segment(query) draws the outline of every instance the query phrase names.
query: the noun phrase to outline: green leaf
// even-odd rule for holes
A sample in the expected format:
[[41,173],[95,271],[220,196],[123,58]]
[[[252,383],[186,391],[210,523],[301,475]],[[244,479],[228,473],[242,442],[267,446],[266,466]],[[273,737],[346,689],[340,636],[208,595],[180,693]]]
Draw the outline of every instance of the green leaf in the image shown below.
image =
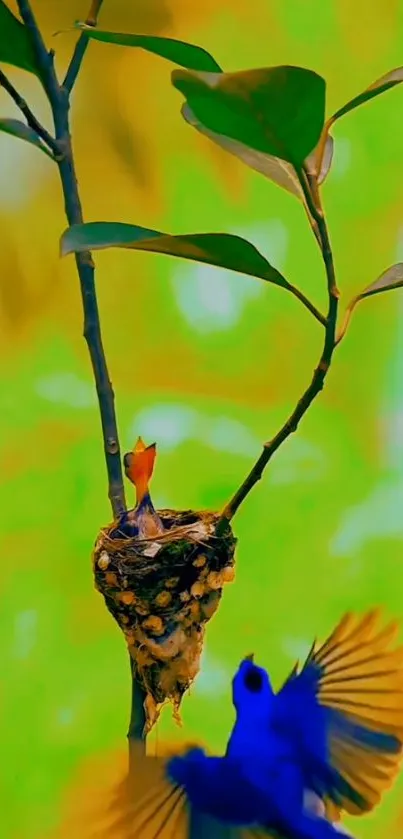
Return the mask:
[[157,55],[183,67],[191,70],[211,72],[221,72],[221,68],[211,55],[203,48],[178,40],[163,37],[112,32],[99,30],[78,22],[75,27],[85,32],[90,39],[106,43],[140,48]]
[[287,281],[263,256],[252,244],[240,237],[225,233],[171,235],[129,224],[109,222],[92,222],[90,223],[73,225],[65,231],[61,238],[61,255],[64,256],[71,253],[117,247],[160,253],[204,263],[257,277],[285,288],[291,287]]
[[40,76],[40,72],[36,60],[26,28],[22,22],[17,19],[3,1],[4,0],[0,0],[0,61],[26,70]]
[[186,122],[212,141],[239,159],[249,167],[271,180],[290,193],[303,200],[303,193],[293,166],[280,158],[254,150],[242,143],[223,135],[208,130],[197,118],[186,103],[181,110],[182,115]]
[[[304,197],[295,168],[291,164],[272,155],[262,153],[252,149],[244,144],[208,130],[195,116],[187,104],[184,104],[181,109],[181,113],[186,122],[193,127],[200,133],[243,162],[247,166],[275,183],[304,202]],[[326,178],[331,166],[333,156],[334,142],[330,135],[326,141],[324,153],[318,177],[318,183],[321,184]],[[305,164],[309,170],[316,173],[316,149],[305,159]]]
[[333,115],[329,120],[327,124],[329,126],[342,116],[373,98],[390,89],[403,81],[403,67],[399,67],[389,72],[378,79],[361,93],[348,102]]
[[41,141],[36,132],[24,123],[18,120],[9,118],[0,118],[0,131],[4,132],[30,143],[42,151],[53,160],[53,157],[51,153]]
[[172,72],[172,83],[184,96],[190,109],[203,126],[214,133],[226,136],[255,150],[285,160],[300,169],[305,159],[318,144],[324,124],[325,110],[325,80],[312,71],[297,67],[281,66],[230,73],[199,73],[177,70]]

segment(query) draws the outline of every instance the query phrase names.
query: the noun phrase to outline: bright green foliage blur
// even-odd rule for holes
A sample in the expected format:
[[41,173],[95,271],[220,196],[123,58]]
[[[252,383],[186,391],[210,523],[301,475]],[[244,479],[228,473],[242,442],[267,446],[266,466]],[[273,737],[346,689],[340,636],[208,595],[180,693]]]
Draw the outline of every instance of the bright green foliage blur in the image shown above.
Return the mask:
[[[58,238],[66,226],[56,167],[30,145],[5,135],[0,136],[1,543],[0,606],[0,835],[6,839],[42,838],[57,823],[61,799],[85,757],[124,744],[129,704],[128,662],[123,640],[92,584],[90,554],[98,529],[110,520],[98,413],[82,327],[79,291],[73,257],[58,260]],[[403,340],[403,292],[396,291],[361,302],[337,354],[325,388],[296,433],[275,456],[263,479],[244,504],[234,523],[239,542],[236,583],[227,588],[219,612],[208,628],[203,672],[183,705],[183,737],[204,739],[213,749],[223,746],[231,719],[229,680],[240,658],[253,650],[278,684],[315,637],[329,632],[345,610],[384,605],[386,617],[403,617]],[[97,282],[105,345],[116,395],[123,452],[129,449],[139,433],[159,447],[152,492],[157,506],[221,508],[249,470],[263,442],[277,431],[307,384],[319,356],[322,327],[287,292],[254,279],[161,256],[115,250],[96,254]],[[92,42],[74,95],[73,124],[77,164],[86,220],[121,221],[174,233],[233,232],[244,236],[323,309],[327,298],[319,253],[299,202],[192,131],[179,116],[181,97],[170,85],[171,65],[147,53]],[[326,77],[329,114],[389,69],[403,64],[403,13],[398,0],[248,0],[140,0],[104,0],[102,28],[174,36],[206,47],[226,71],[278,64],[304,65]],[[403,85],[341,119],[335,129],[335,163],[323,190],[344,304],[390,265],[403,259]],[[356,837],[401,836],[403,779],[373,815],[353,824]],[[32,0],[47,36],[86,16],[86,0]],[[38,81],[20,70],[8,73],[43,121],[49,119]],[[65,68],[76,34],[56,38],[58,67]],[[160,742],[177,734],[168,709],[157,731]],[[2,93],[1,116],[19,116]]]

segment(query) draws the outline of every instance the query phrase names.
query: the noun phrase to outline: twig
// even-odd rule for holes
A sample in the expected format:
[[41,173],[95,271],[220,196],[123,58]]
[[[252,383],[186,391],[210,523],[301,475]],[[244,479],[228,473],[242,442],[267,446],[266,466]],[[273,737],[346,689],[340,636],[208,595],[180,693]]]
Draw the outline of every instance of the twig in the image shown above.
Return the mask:
[[[89,43],[89,37],[86,32],[82,32],[77,42],[64,80],[62,85],[66,91],[70,94],[74,85]],[[104,0],[93,0],[85,22],[87,26],[95,27],[97,24],[98,17],[103,1]]]
[[[28,30],[29,35],[40,69],[47,73],[48,66],[52,61],[52,56],[47,50],[37,24],[35,17],[31,8],[30,0],[17,0],[17,3],[20,14],[23,21]],[[57,85],[57,80],[55,76],[55,81]]]
[[130,666],[132,690],[131,697],[131,709],[129,727],[127,735],[129,743],[129,760],[130,762],[131,751],[130,749],[131,743],[136,743],[137,750],[139,741],[145,742],[145,730],[146,720],[144,704],[146,695],[138,680],[135,664],[130,657]]
[[328,289],[328,293],[338,299],[340,295],[336,283],[334,266],[330,243],[326,224],[321,204],[319,192],[316,177],[303,169],[300,173],[300,183],[312,218],[311,225],[315,234],[318,234],[318,243],[321,250],[323,259],[325,266]]
[[0,70],[0,85],[8,93],[24,116],[29,127],[32,128],[50,149],[56,157],[61,153],[56,140],[37,119],[25,101],[1,69]]
[[[88,347],[95,379],[101,418],[108,479],[110,501],[115,518],[121,514],[126,508],[113,390],[109,377],[102,341],[94,275],[94,266],[90,252],[85,252],[77,255],[75,259],[79,276],[84,315],[84,334]],[[48,52],[35,19],[29,0],[17,0],[21,17],[28,30],[41,73],[42,81],[50,103],[55,127],[57,145],[61,153],[57,161],[61,180],[67,219],[70,225],[84,222],[76,175],[70,135],[69,116],[69,100],[67,91],[59,85],[53,62],[53,53]]]
[[330,366],[336,343],[335,339],[337,319],[339,293],[336,284],[333,258],[325,218],[321,207],[316,180],[304,171],[300,175],[300,181],[312,220],[312,226],[321,250],[326,273],[328,292],[328,310],[325,322],[325,334],[323,346],[320,358],[310,383],[291,414],[277,434],[271,440],[264,444],[263,450],[255,464],[237,491],[223,510],[216,528],[218,534],[223,532],[227,524],[233,517],[246,497],[254,486],[260,479],[266,466],[274,454],[282,444],[292,433],[296,431],[300,421],[307,411],[313,401],[323,388],[325,379]]

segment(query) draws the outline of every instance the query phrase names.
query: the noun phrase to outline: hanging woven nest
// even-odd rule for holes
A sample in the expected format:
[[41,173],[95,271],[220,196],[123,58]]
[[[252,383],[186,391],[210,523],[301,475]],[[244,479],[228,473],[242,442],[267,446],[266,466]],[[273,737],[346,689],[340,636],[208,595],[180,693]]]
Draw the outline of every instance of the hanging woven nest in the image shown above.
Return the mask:
[[224,535],[217,537],[214,530],[220,516],[210,512],[178,511],[164,509],[156,512],[163,525],[163,532],[148,538],[126,535],[128,521],[135,511],[126,514],[125,524],[118,525],[114,523],[102,530],[96,542],[93,559],[95,586],[103,595],[108,609],[124,633],[130,654],[135,664],[138,678],[145,691],[146,731],[150,730],[156,722],[163,702],[172,702],[175,717],[179,720],[179,708],[183,695],[198,674],[205,626],[218,607],[224,584],[234,579],[234,553],[236,540],[229,526]]

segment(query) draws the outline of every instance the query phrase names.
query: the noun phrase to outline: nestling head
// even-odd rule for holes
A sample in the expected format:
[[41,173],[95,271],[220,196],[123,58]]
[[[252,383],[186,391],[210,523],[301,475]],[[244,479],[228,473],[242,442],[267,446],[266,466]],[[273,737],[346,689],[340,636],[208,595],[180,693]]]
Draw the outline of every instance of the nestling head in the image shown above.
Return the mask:
[[146,446],[141,437],[139,437],[131,453],[125,454],[123,459],[126,475],[136,488],[136,503],[140,504],[144,497],[147,495],[149,482],[153,472],[154,465],[156,454],[156,443]]

